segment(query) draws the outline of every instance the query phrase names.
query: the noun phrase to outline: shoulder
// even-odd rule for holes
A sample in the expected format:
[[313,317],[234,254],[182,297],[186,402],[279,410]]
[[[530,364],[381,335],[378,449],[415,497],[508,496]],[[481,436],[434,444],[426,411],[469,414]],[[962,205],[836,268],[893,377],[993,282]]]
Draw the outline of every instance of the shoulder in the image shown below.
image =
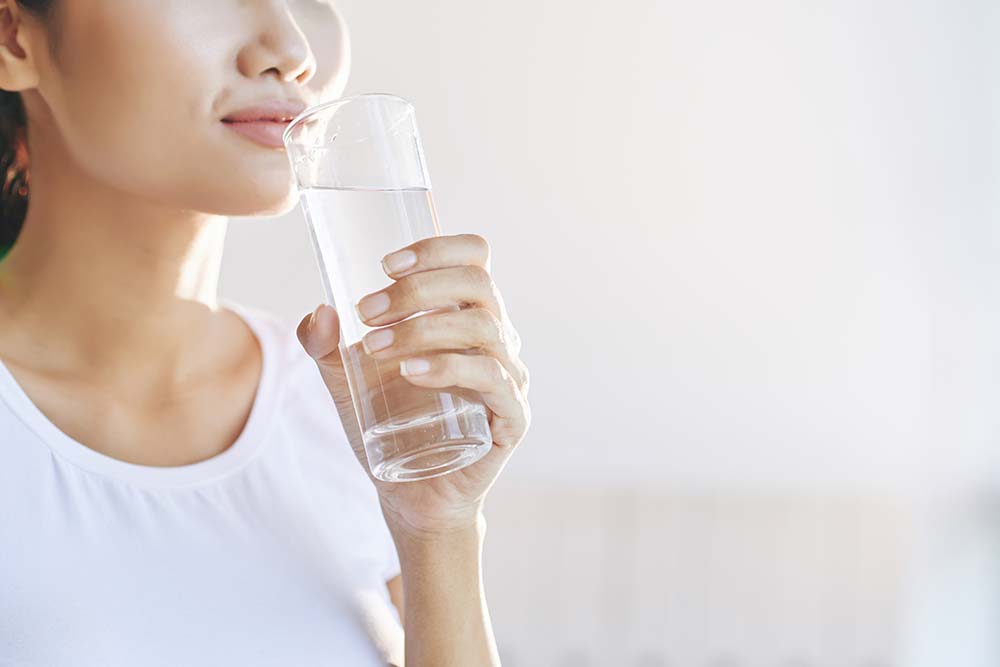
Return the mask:
[[287,368],[290,363],[301,360],[301,356],[308,357],[298,341],[296,330],[300,317],[282,315],[258,306],[249,305],[227,299],[220,299],[220,305],[239,314],[259,337],[266,353],[275,359],[282,368]]
[[302,317],[286,317],[257,308],[243,307],[243,313],[251,324],[259,328],[272,368],[278,403],[280,439],[285,442],[298,460],[303,490],[337,527],[341,538],[349,536],[354,551],[367,561],[366,567],[375,567],[383,583],[399,574],[400,565],[393,541],[384,521],[376,489],[352,449],[334,402],[316,364],[299,342],[296,330]]
[[[247,305],[229,300],[219,300],[222,305],[238,313],[254,331],[260,341],[269,369],[276,380],[284,386],[300,387],[306,389],[307,394],[311,394],[315,386],[315,379],[322,381],[314,360],[307,354],[298,339],[296,330],[302,317],[283,315],[260,307]],[[302,387],[303,380],[307,386]]]
[[269,381],[278,413],[277,418],[285,440],[292,441],[303,456],[317,456],[338,467],[347,466],[346,473],[359,476],[363,486],[370,483],[351,448],[335,404],[315,362],[302,347],[296,332],[301,317],[280,315],[260,308],[233,304],[255,330],[261,339]]

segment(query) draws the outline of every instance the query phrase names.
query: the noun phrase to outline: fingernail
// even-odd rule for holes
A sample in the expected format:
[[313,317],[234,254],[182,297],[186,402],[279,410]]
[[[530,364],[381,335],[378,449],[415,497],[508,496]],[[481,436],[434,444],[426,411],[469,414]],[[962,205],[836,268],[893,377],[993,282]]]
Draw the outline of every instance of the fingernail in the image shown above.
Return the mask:
[[367,354],[387,347],[391,345],[394,337],[394,333],[392,329],[381,329],[371,332],[362,338],[363,346]]
[[367,296],[360,301],[356,306],[357,309],[362,318],[366,320],[373,318],[381,314],[387,310],[389,306],[389,296],[384,292],[377,292],[379,293]]
[[414,358],[405,360],[400,363],[400,374],[408,376],[422,374],[427,372],[430,368],[430,364],[428,360],[420,358]]
[[410,250],[402,250],[390,254],[384,257],[382,261],[383,267],[390,273],[397,273],[409,268],[415,264],[417,260],[416,254]]
[[320,312],[326,304],[321,303],[312,313],[310,325],[310,330],[313,335],[321,337],[325,335],[326,326],[323,322],[323,318],[320,316]]

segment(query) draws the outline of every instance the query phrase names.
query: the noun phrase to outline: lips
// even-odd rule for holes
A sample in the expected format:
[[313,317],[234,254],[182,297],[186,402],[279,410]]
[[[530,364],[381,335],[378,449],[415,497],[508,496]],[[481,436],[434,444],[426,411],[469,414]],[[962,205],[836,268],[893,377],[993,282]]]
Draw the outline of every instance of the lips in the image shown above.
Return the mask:
[[263,120],[265,121],[240,121],[236,122],[224,121],[226,125],[237,133],[263,146],[271,148],[284,148],[282,137],[284,132],[290,122],[276,122]]
[[283,148],[282,135],[292,120],[307,107],[304,103],[292,100],[272,100],[241,109],[224,117],[222,122],[242,136],[268,148]]

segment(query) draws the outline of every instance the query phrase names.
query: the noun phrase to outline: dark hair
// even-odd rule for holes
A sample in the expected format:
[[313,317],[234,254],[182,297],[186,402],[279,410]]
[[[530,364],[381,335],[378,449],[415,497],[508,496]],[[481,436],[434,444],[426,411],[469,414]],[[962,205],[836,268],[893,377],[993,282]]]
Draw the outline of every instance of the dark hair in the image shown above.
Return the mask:
[[[28,207],[30,178],[28,169],[27,122],[21,94],[17,91],[0,90],[0,260],[9,252],[20,233]],[[17,4],[38,18],[48,19],[56,0],[17,0]]]

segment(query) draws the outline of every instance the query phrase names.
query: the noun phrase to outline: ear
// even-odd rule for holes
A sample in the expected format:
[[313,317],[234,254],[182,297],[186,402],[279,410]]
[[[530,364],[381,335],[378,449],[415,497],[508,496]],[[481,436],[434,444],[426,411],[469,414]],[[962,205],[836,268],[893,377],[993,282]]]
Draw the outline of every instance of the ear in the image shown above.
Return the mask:
[[32,54],[29,25],[24,21],[26,14],[16,0],[0,0],[0,90],[17,91],[36,87],[39,80],[37,68]]

